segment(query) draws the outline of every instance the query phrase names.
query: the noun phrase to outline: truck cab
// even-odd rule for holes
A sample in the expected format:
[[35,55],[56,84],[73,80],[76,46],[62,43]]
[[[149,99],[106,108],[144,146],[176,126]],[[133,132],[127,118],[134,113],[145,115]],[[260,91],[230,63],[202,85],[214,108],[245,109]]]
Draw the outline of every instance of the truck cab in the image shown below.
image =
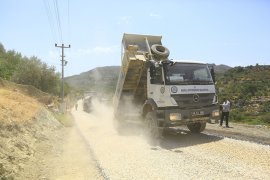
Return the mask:
[[149,106],[154,107],[155,111],[155,117],[150,117],[156,119],[158,126],[163,127],[169,127],[183,125],[187,125],[192,132],[200,132],[204,130],[207,121],[217,120],[219,116],[219,112],[217,107],[218,99],[216,94],[215,87],[211,72],[207,64],[196,61],[179,61],[165,60],[160,62],[156,62],[152,64],[147,73],[147,99],[144,105],[144,111],[143,116],[146,117],[148,112]]

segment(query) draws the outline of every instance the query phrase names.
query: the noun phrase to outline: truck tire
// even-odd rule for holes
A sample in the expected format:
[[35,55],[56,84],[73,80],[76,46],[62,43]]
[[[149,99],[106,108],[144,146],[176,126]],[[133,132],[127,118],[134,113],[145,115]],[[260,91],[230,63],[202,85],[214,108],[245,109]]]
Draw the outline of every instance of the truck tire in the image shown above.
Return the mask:
[[149,133],[152,138],[158,139],[163,137],[164,127],[160,127],[156,116],[154,112],[148,112],[145,118],[145,119]]
[[155,44],[151,46],[151,50],[155,57],[156,56],[157,58],[161,58],[164,59],[168,58],[168,57],[170,53],[169,49],[164,46],[163,46],[159,44]]
[[198,133],[202,132],[205,128],[206,127],[206,123],[204,122],[200,123],[197,123],[187,124],[188,129],[193,133]]

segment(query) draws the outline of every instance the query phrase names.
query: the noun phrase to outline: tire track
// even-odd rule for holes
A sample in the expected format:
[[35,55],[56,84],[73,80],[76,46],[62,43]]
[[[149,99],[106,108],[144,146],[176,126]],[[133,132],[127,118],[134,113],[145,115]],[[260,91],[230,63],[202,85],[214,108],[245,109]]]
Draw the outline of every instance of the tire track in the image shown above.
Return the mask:
[[[108,173],[106,173],[104,168],[103,168],[98,160],[98,159],[93,150],[93,149],[90,144],[89,140],[87,140],[80,130],[78,126],[76,121],[75,120],[76,129],[79,135],[82,139],[86,146],[86,147],[90,154],[92,158],[95,163],[98,170],[100,174],[104,179],[105,180],[110,180]],[[73,114],[72,115],[73,119],[75,118]]]

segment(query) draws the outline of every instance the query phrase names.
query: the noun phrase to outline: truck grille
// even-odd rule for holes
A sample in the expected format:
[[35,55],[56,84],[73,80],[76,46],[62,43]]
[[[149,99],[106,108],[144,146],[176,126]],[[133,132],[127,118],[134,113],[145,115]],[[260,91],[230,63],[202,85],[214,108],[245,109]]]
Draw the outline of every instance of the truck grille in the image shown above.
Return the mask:
[[213,98],[215,94],[211,93],[206,93],[208,94],[182,94],[172,95],[172,96],[175,100],[180,108],[184,108],[182,109],[189,108],[198,108],[207,106],[212,105]]

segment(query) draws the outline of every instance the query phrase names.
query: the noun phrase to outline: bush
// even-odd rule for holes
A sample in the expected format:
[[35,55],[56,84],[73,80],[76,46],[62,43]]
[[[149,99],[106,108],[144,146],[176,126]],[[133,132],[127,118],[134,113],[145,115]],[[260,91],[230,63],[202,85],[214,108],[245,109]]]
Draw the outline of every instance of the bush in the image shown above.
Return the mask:
[[261,112],[270,112],[270,102],[267,102],[265,103],[261,106]]
[[67,112],[63,114],[59,113],[61,114],[54,114],[55,118],[63,125],[66,127],[70,127],[73,126],[73,122],[74,123],[72,115],[68,112]]
[[230,113],[230,119],[237,122],[240,122],[245,120],[245,117],[243,113],[242,113],[238,110],[232,110]]
[[270,124],[270,113],[268,113],[263,116],[262,117],[262,122],[268,124]]

